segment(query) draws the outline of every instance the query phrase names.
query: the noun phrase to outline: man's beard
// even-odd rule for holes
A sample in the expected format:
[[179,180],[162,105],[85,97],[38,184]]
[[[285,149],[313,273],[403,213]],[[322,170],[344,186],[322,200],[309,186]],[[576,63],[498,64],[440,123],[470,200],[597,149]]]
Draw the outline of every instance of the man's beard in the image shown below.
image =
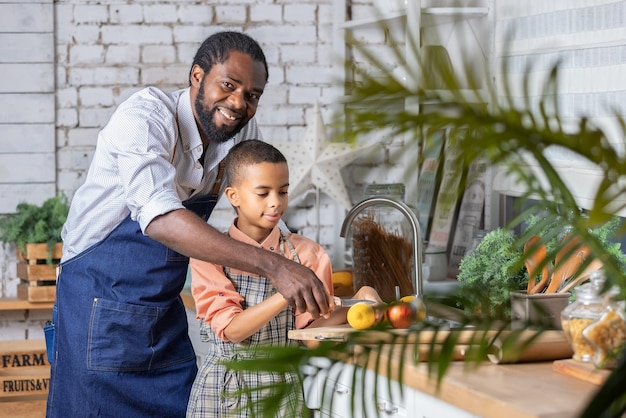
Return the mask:
[[195,103],[195,107],[201,127],[209,139],[211,141],[215,141],[219,143],[225,142],[238,133],[246,124],[240,123],[231,131],[226,131],[217,127],[215,123],[215,114],[218,110],[216,105],[213,109],[209,109],[203,105],[204,97],[204,79],[203,77]]

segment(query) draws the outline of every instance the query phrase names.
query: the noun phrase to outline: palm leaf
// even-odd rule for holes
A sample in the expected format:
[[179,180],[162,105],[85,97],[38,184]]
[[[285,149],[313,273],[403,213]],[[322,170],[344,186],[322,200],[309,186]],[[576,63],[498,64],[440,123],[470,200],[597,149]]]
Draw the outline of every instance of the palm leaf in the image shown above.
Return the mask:
[[[531,68],[527,71],[520,90],[526,93],[521,104],[513,99],[512,84],[505,79],[502,85],[503,98],[499,103],[495,101],[497,90],[487,77],[474,76],[466,69],[469,80],[487,80],[484,89],[493,102],[488,106],[481,102],[482,95],[477,92],[468,94],[460,88],[461,84],[450,69],[441,63],[421,62],[417,46],[409,45],[414,56],[410,62],[418,62],[421,79],[403,58],[405,52],[398,49],[394,52],[399,64],[404,66],[410,82],[401,82],[375,54],[355,43],[353,47],[375,67],[387,72],[384,77],[372,77],[356,68],[361,82],[349,86],[350,95],[344,103],[345,114],[341,114],[336,126],[340,140],[351,141],[380,132],[409,136],[418,142],[418,150],[424,153],[426,134],[432,130],[449,129],[464,135],[451,135],[448,140],[463,151],[462,171],[476,158],[483,158],[525,187],[519,201],[536,201],[507,226],[512,229],[533,214],[541,213],[541,219],[529,227],[520,238],[520,243],[531,235],[547,230],[544,241],[555,241],[558,231],[569,229],[591,248],[593,256],[601,259],[610,282],[619,286],[622,297],[626,298],[626,279],[620,258],[606,252],[606,240],[592,233],[594,227],[603,224],[623,210],[626,193],[626,185],[618,180],[626,176],[626,157],[618,151],[626,147],[626,143],[611,144],[603,130],[584,117],[566,127],[560,119],[556,94],[547,94],[535,104],[530,98],[530,86],[534,84]],[[352,388],[351,407],[365,409],[367,395],[363,376],[366,369],[380,371],[401,383],[404,379],[403,368],[406,361],[426,361],[428,371],[438,387],[451,364],[460,336],[459,332],[445,332],[438,326],[426,322],[400,335],[390,330],[381,330],[381,340],[375,344],[361,332],[349,333],[345,341],[321,344],[312,349],[268,349],[271,360],[251,360],[231,366],[255,370],[284,370],[287,363],[305,378],[304,373],[331,375],[336,382],[343,373],[348,373]],[[462,329],[475,329],[464,359],[468,370],[480,364],[495,347],[496,338],[514,357],[541,335],[542,328],[537,326],[535,336],[520,342],[521,333],[505,332],[509,324],[496,317],[475,317],[467,312],[460,325]],[[545,153],[555,147],[594,164],[601,174],[599,187],[591,206],[583,214],[561,173]],[[584,417],[611,416],[612,409],[624,411],[624,370],[626,366],[623,361],[590,403]],[[541,82],[543,92],[557,93],[559,66],[557,62]],[[427,359],[419,359],[416,341],[420,334],[427,331],[432,333]],[[434,111],[418,113],[410,103],[428,103]],[[399,364],[384,363],[382,358],[393,349]],[[626,122],[617,116],[622,138],[626,138]],[[324,402],[333,403],[332,388],[324,391]],[[435,83],[445,82],[446,91],[429,88]],[[326,366],[310,366],[319,358],[327,359]],[[347,371],[339,365],[346,362],[355,367]],[[437,73],[437,81],[428,75]],[[386,388],[391,393],[391,379]],[[417,167],[406,167],[414,173]],[[624,234],[624,226],[616,234]],[[418,155],[416,161],[421,162],[422,156]]]
[[[624,209],[624,205],[613,202],[624,201],[626,185],[618,180],[626,174],[626,159],[619,149],[624,149],[625,143],[611,144],[604,131],[582,116],[573,128],[571,123],[565,128],[560,119],[556,92],[559,78],[559,66],[557,62],[542,83],[542,91],[549,93],[535,105],[530,101],[531,69],[526,70],[522,88],[525,99],[520,106],[511,99],[512,86],[505,80],[503,84],[505,94],[503,102],[487,106],[478,105],[460,94],[459,84],[445,67],[440,70],[454,98],[451,102],[441,91],[426,89],[424,84],[412,88],[396,81],[389,74],[388,83],[366,79],[355,88],[346,104],[346,119],[352,122],[341,135],[350,140],[390,127],[399,135],[414,132],[416,141],[425,141],[419,134],[424,128],[465,130],[468,135],[452,137],[463,153],[465,168],[476,158],[485,158],[495,167],[500,167],[525,188],[526,192],[521,196],[520,201],[532,199],[538,201],[508,226],[513,228],[529,217],[530,213],[542,213],[543,219],[527,230],[520,242],[551,224],[553,230],[546,240],[554,238],[559,230],[569,229],[591,248],[592,254],[603,261],[605,271],[611,282],[619,286],[622,297],[626,297],[626,281],[620,259],[606,252],[606,243],[590,231],[606,222]],[[599,169],[602,177],[592,205],[583,215],[576,200],[559,171],[545,154],[550,148],[558,148],[590,162]],[[622,412],[625,389],[619,389],[619,373],[614,373],[607,383],[614,386],[601,390],[602,400],[590,402],[591,417],[610,410],[613,403]],[[351,106],[355,103],[387,103],[398,98],[410,102],[425,102],[438,104],[438,110],[419,113],[410,108],[391,106],[381,111],[380,107]],[[444,376],[450,360],[441,357],[429,370]],[[361,51],[377,68],[385,68],[384,63],[377,61],[377,56]],[[616,114],[622,133],[621,139],[626,138],[624,120]],[[494,97],[495,87],[488,84],[486,90]],[[420,68],[424,68],[426,63],[420,62]]]

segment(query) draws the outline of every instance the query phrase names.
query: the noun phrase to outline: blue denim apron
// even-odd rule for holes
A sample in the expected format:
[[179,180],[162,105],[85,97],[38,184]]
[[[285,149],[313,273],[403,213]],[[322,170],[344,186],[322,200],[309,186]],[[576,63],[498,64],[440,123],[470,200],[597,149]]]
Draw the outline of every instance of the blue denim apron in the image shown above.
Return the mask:
[[[48,396],[47,417],[184,417],[190,391],[197,371],[196,358],[188,333],[186,312],[180,296],[187,275],[188,258],[143,235],[138,223],[129,216],[103,240],[63,264],[57,281],[55,331],[51,384]],[[217,202],[217,193],[184,202],[185,207],[207,219]]]

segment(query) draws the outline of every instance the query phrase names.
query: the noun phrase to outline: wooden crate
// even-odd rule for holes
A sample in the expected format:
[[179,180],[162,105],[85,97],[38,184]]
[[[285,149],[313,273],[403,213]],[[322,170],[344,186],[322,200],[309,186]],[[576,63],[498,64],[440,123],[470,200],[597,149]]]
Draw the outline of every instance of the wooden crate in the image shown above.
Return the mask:
[[[31,263],[33,259],[34,260],[41,260],[46,261],[48,255],[48,251],[47,244],[43,243],[38,243],[34,244],[26,244],[24,253],[18,249],[17,256],[19,261]],[[62,243],[56,243],[53,249],[52,256],[52,260],[59,260],[62,256]]]
[[0,373],[12,370],[23,370],[37,368],[47,368],[50,366],[47,359],[45,340],[41,339],[35,339],[31,340],[0,341]]
[[11,399],[1,400],[3,416],[14,418],[44,418],[46,414],[47,395],[33,395],[29,396],[25,396],[14,399],[16,400]]
[[19,374],[8,373],[0,375],[0,400],[4,398],[18,398],[23,396],[44,395],[48,393],[50,381],[50,369],[45,370],[29,370]]
[[48,393],[50,377],[50,366],[47,359],[45,340],[36,340],[4,341],[0,342],[0,402],[24,398],[29,399],[40,396],[44,396]]
[[23,280],[28,281],[56,281],[56,265],[40,264],[30,264],[19,262],[17,265],[17,277]]
[[39,285],[31,286],[28,284],[34,282],[27,282],[21,281],[17,286],[17,294],[18,298],[30,302],[51,302],[55,301],[56,295],[56,286],[52,285],[38,286]]
[[[24,252],[18,249],[17,256],[18,260],[17,269],[17,275],[20,279],[20,283],[17,288],[18,298],[32,302],[49,302],[55,300],[56,292],[56,272],[57,264],[51,265],[47,264],[48,250],[47,244],[27,244]],[[52,259],[54,263],[58,263],[62,254],[62,244],[56,244],[52,253]]]

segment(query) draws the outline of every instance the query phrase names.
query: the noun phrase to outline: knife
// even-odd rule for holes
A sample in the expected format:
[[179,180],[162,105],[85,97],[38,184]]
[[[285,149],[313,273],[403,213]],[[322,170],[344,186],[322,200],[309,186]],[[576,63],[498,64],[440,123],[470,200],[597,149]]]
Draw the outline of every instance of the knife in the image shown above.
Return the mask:
[[360,299],[344,299],[334,296],[334,303],[336,307],[350,307],[356,304],[361,302],[373,305],[375,302],[370,300]]

